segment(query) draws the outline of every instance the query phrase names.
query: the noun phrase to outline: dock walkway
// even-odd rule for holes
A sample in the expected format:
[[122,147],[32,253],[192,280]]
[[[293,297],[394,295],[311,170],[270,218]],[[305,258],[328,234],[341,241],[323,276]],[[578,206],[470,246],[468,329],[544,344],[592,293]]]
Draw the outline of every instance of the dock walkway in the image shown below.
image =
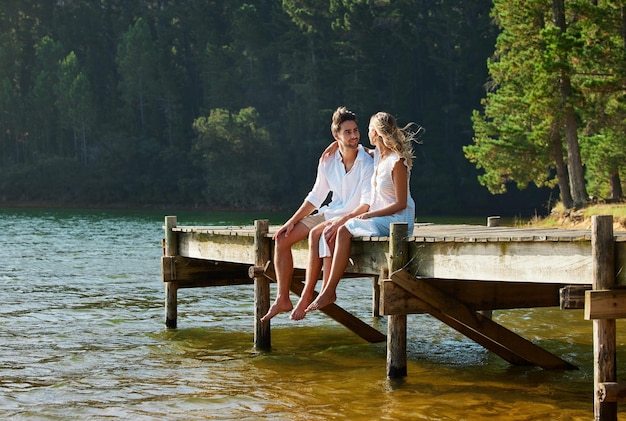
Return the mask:
[[[596,376],[594,408],[603,420],[614,419],[609,415],[616,410],[616,402],[626,398],[626,388],[617,383],[610,355],[615,353],[615,319],[626,317],[626,296],[620,288],[626,285],[626,232],[613,232],[612,217],[595,217],[592,230],[540,229],[416,223],[412,233],[407,232],[407,224],[395,224],[389,237],[365,237],[352,239],[351,263],[345,271],[345,277],[369,277],[373,279],[372,310],[375,315],[388,316],[386,336],[334,304],[323,309],[325,313],[368,341],[387,341],[387,373],[390,378],[406,376],[406,318],[407,314],[428,313],[513,364],[538,366],[548,369],[574,369],[572,365],[493,321],[488,315],[492,310],[557,306],[563,309],[584,308],[586,318],[594,320],[594,345],[602,349],[603,355],[597,370],[606,374]],[[255,346],[264,350],[271,347],[269,322],[259,322],[271,304],[269,284],[274,279],[271,260],[273,255],[273,234],[278,228],[256,220],[254,226],[211,227],[201,226],[177,226],[176,217],[166,217],[162,271],[165,288],[166,326],[177,327],[177,290],[183,288],[255,284]],[[293,248],[295,273],[291,285],[293,293],[300,294],[307,260],[307,244],[304,240]]]

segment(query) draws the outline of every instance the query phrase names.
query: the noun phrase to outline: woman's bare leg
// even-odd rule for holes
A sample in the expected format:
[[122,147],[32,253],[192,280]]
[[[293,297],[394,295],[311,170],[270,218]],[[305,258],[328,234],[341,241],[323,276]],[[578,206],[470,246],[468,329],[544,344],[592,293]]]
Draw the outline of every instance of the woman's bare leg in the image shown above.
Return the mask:
[[349,262],[352,234],[343,226],[338,230],[329,278],[327,284],[315,300],[306,308],[305,312],[317,310],[335,302],[336,298],[336,288]]

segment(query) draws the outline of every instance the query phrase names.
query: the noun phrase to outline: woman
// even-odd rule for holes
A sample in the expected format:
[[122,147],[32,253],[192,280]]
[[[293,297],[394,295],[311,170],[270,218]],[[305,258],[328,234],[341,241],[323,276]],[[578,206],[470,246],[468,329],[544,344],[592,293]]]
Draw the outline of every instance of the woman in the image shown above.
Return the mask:
[[372,116],[369,123],[368,134],[371,143],[375,148],[375,167],[372,179],[372,197],[367,211],[349,220],[338,230],[333,244],[327,244],[323,237],[320,241],[320,256],[325,256],[324,268],[330,267],[328,279],[324,279],[322,290],[317,298],[306,308],[305,312],[317,310],[336,301],[336,288],[348,264],[352,237],[375,236],[389,236],[391,223],[404,222],[408,223],[409,232],[413,231],[415,212],[415,205],[410,193],[409,183],[412,164],[412,142],[421,129],[414,132],[410,131],[411,124],[399,129],[394,117],[387,112],[379,112]]

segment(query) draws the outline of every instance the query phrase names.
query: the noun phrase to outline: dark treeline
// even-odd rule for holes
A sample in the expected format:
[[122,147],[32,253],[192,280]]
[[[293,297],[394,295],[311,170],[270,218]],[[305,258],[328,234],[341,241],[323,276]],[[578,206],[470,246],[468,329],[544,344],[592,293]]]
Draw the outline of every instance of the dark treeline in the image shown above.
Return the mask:
[[472,143],[472,111],[479,106],[488,76],[486,62],[493,50],[498,31],[489,15],[492,3],[479,0],[452,2],[429,0],[371,1],[353,0],[255,0],[133,0],[3,0],[0,10],[0,203],[41,201],[81,205],[178,206],[243,209],[279,208],[290,209],[297,206],[313,183],[317,161],[324,147],[330,143],[330,116],[336,107],[343,104],[359,114],[363,143],[368,145],[366,130],[369,115],[380,110],[390,111],[403,124],[413,121],[427,128],[421,145],[416,145],[412,189],[420,214],[468,214],[542,212],[551,192],[545,190],[493,196],[477,182],[477,170],[464,156],[462,146]]

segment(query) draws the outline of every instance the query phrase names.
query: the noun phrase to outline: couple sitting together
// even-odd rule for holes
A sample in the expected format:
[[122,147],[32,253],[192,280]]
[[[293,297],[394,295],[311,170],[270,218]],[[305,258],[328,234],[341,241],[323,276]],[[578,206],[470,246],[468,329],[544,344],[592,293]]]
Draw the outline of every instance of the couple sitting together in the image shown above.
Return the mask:
[[[277,296],[266,315],[261,318],[262,322],[268,321],[278,313],[291,311],[291,320],[302,320],[308,312],[323,308],[336,300],[336,288],[349,262],[352,237],[373,236],[389,236],[391,223],[407,222],[412,233],[415,214],[415,206],[410,194],[409,182],[412,163],[412,142],[417,133],[410,130],[412,123],[400,129],[394,117],[386,112],[376,113],[370,118],[368,132],[370,143],[374,148],[373,155],[359,143],[360,139],[356,115],[344,107],[340,107],[333,113],[331,131],[335,141],[323,153],[318,165],[316,181],[312,189],[296,212],[275,234],[274,266],[278,285]],[[289,296],[293,269],[292,245],[308,237],[309,255],[304,289],[295,309]],[[313,293],[323,268],[323,283],[321,291],[313,302]],[[321,206],[331,191],[332,199],[329,204]]]

